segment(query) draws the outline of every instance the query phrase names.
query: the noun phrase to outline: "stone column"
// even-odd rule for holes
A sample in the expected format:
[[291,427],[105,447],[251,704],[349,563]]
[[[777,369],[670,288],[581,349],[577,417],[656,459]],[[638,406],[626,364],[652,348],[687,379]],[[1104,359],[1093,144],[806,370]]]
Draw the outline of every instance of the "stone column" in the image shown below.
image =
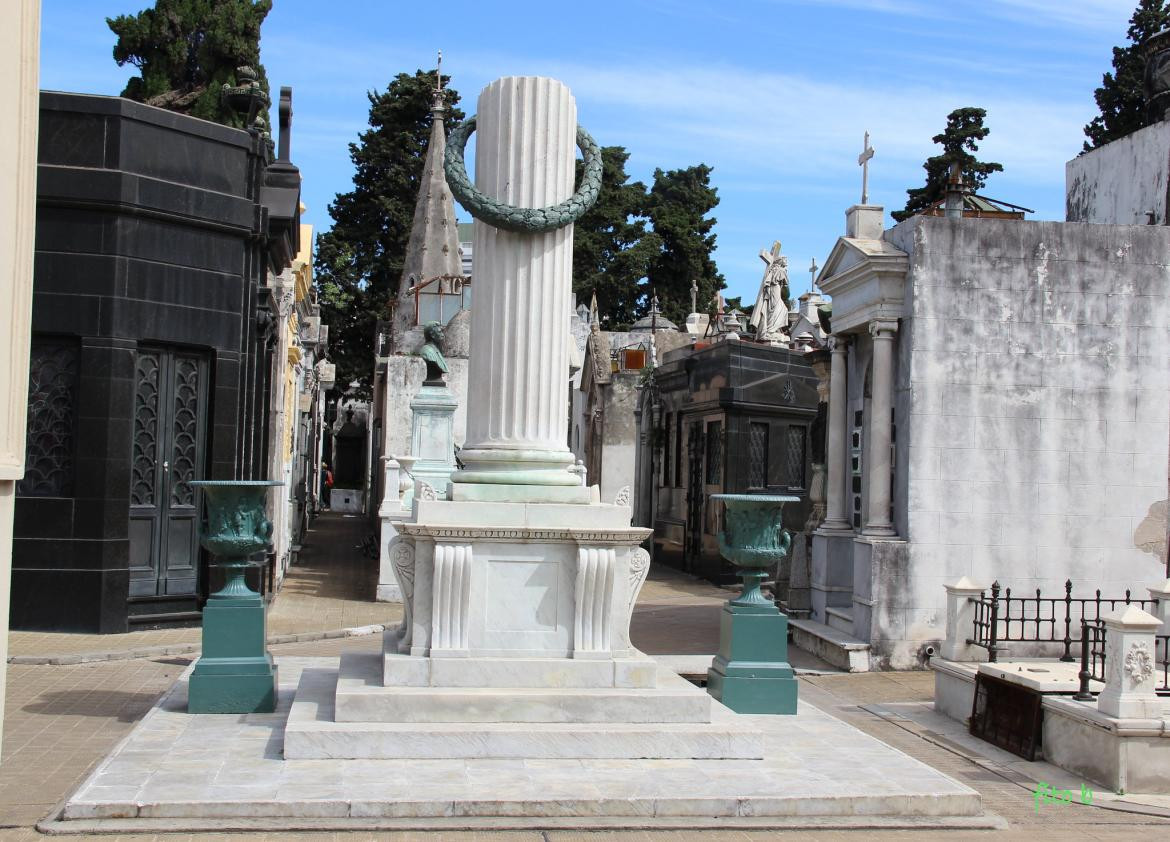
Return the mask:
[[971,600],[977,597],[985,590],[965,576],[953,584],[944,585],[946,592],[946,637],[941,647],[941,657],[948,660],[969,662],[986,660],[986,652],[966,642],[974,631],[975,604]]
[[851,527],[848,519],[846,478],[847,458],[847,361],[848,343],[844,337],[834,336],[829,339],[832,354],[829,386],[828,427],[826,441],[828,486],[826,519],[820,527],[821,531],[850,531]]
[[[466,445],[459,456],[466,468],[453,475],[452,499],[569,502],[588,502],[588,493],[568,469],[574,461],[567,444],[566,382],[569,370],[569,326],[573,225],[538,234],[506,232],[476,220],[474,237],[475,269],[475,304],[472,315],[468,405],[477,409],[468,416]],[[544,207],[564,201],[574,190],[574,155],[577,120],[575,101],[566,86],[555,80],[538,77],[506,77],[490,84],[479,94],[476,134],[476,187],[488,196],[517,207]]]
[[24,476],[24,469],[31,315],[37,160],[39,41],[40,0],[16,0],[5,7],[5,25],[0,34],[0,74],[7,82],[0,91],[0,104],[7,119],[0,121],[0,153],[7,164],[0,172],[0,733],[3,729],[11,568],[12,532],[16,482]]
[[1102,616],[1106,631],[1105,648],[1106,679],[1105,688],[1098,697],[1098,711],[1108,716],[1135,719],[1162,719],[1162,702],[1154,690],[1158,670],[1155,660],[1155,635],[1161,625],[1161,620],[1132,604]]
[[893,320],[877,320],[870,323],[870,332],[873,338],[873,354],[867,463],[865,471],[868,481],[868,512],[864,534],[876,536],[895,536],[890,516],[891,490],[891,420],[893,389],[893,353],[897,322]]

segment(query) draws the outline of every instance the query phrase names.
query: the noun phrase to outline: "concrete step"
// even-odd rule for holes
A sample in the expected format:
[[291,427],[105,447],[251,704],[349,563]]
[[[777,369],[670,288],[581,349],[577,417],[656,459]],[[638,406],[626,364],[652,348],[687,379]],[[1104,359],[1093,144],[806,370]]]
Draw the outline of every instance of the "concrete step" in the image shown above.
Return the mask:
[[336,720],[340,722],[431,723],[534,723],[549,722],[700,723],[709,721],[713,702],[708,694],[665,669],[656,678],[657,687],[641,688],[618,687],[504,686],[477,687],[457,686],[387,686],[383,684],[383,658],[376,653],[346,653],[341,656],[335,703]]
[[867,672],[870,668],[870,645],[837,628],[809,619],[789,619],[789,626],[794,644],[800,648],[817,656],[833,665],[851,672]]
[[826,612],[828,625],[832,628],[845,634],[852,636],[854,629],[852,608],[827,607]]
[[[739,717],[717,703],[711,703],[708,722],[639,723],[619,722],[491,723],[337,722],[335,711],[338,671],[321,669],[303,671],[284,731],[284,759],[437,759],[486,758],[565,759],[762,759],[766,743],[748,718]],[[693,693],[706,696],[706,692],[688,684]]]

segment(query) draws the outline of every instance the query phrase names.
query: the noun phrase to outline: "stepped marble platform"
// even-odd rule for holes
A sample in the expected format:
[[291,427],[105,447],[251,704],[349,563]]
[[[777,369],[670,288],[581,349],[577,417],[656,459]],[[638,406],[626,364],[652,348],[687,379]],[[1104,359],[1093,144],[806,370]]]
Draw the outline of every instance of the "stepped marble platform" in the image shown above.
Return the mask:
[[[715,704],[714,722],[734,723],[763,748],[759,759],[561,759],[500,757],[364,760],[286,760],[286,726],[315,686],[326,688],[311,677],[338,673],[336,658],[279,658],[280,698],[275,714],[187,715],[185,674],[66,802],[60,815],[42,825],[42,830],[73,833],[269,829],[497,829],[530,827],[625,828],[723,828],[814,827],[1003,828],[1002,819],[984,813],[977,792],[803,702],[795,716],[739,716]],[[326,704],[331,697],[326,689],[317,704]]]
[[[761,758],[763,751],[754,731],[700,689],[667,670],[659,674],[662,687],[651,690],[502,690],[490,691],[454,688],[386,688],[376,684],[377,655],[343,656],[339,670],[307,669],[302,673],[285,729],[284,753],[285,759],[470,758],[535,758],[598,759]],[[347,709],[346,719],[337,712],[339,704]],[[410,721],[398,718],[405,712]]]

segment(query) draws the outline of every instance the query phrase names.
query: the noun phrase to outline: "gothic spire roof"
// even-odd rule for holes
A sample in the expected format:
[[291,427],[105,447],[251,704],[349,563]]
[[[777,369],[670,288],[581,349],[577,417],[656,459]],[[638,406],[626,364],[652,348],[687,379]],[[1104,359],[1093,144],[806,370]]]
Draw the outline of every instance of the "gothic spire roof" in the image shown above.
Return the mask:
[[445,110],[439,74],[432,103],[432,128],[398,291],[398,303],[394,327],[394,350],[400,350],[402,334],[414,323],[414,305],[411,287],[440,276],[462,274],[453,198],[445,179],[443,164],[446,141],[443,120]]

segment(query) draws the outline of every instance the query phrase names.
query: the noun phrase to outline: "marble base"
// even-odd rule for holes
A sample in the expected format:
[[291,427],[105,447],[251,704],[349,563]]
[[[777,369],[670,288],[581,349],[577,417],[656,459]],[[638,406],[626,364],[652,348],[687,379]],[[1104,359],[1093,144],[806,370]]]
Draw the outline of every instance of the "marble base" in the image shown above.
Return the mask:
[[[709,695],[669,671],[659,673],[656,687],[644,688],[612,687],[566,687],[537,684],[533,686],[383,686],[381,657],[372,653],[351,653],[342,655],[336,689],[335,710],[337,722],[358,723],[386,722],[401,723],[460,723],[490,723],[599,722],[622,723],[709,722],[713,705]],[[598,661],[603,665],[612,667],[612,662]],[[454,668],[468,663],[460,660]]]
[[552,658],[501,658],[479,657],[473,659],[431,658],[394,654],[391,647],[384,647],[382,683],[388,687],[511,688],[652,688],[657,686],[658,666],[654,660],[645,656],[619,659],[595,660]]
[[[427,705],[436,712],[415,720],[427,710],[425,705],[399,704],[411,720],[346,722],[339,702],[351,713],[378,715],[391,711],[386,700],[409,701],[411,695],[391,692],[379,702],[368,695],[363,700],[339,687],[338,673],[330,670],[313,670],[303,673],[285,730],[284,757],[289,760],[324,759],[531,758],[555,759],[710,758],[761,758],[762,746],[748,727],[718,705],[709,705],[702,720],[668,722],[608,721],[601,706],[585,721],[577,716],[595,691],[569,691],[560,695],[561,710],[575,721],[554,720],[492,721],[502,715],[551,710],[523,697],[523,691],[501,691],[514,699],[511,706],[500,702],[483,721],[470,721],[488,708],[480,703],[483,691],[468,691],[458,707],[445,708],[428,700]],[[675,684],[677,690],[658,693],[662,708],[678,711],[678,705],[667,703],[689,692]],[[701,690],[672,674],[673,681],[687,686],[695,708],[706,698]],[[607,699],[615,719],[621,715],[620,704]],[[437,716],[461,711],[462,722]],[[583,702],[574,710],[573,698]]]
[[594,501],[590,488],[578,485],[524,485],[497,483],[481,483],[451,482],[450,487],[450,500],[455,501],[501,503],[548,503],[586,505]]
[[[512,726],[500,737],[502,726],[482,726],[483,743],[462,741],[457,759],[435,755],[411,760],[302,760],[291,757],[302,713],[329,727],[330,677],[338,671],[336,658],[280,658],[281,700],[277,713],[231,717],[187,715],[184,675],[67,799],[58,817],[42,827],[57,832],[188,832],[193,830],[264,829],[270,832],[299,828],[370,831],[377,828],[474,829],[530,827],[623,828],[916,827],[1003,827],[1002,820],[984,813],[978,793],[802,701],[795,717],[740,716],[715,707],[714,725],[733,735],[748,733],[759,759],[556,759],[506,756],[501,753],[538,727],[545,738],[528,740],[533,752],[571,725]],[[655,725],[657,734],[677,729],[692,746],[701,744],[700,727]],[[415,725],[399,737],[403,748],[426,727]],[[428,750],[438,746],[438,733],[427,732]],[[630,745],[639,740],[635,729],[620,738]],[[315,706],[305,704],[316,691]]]

